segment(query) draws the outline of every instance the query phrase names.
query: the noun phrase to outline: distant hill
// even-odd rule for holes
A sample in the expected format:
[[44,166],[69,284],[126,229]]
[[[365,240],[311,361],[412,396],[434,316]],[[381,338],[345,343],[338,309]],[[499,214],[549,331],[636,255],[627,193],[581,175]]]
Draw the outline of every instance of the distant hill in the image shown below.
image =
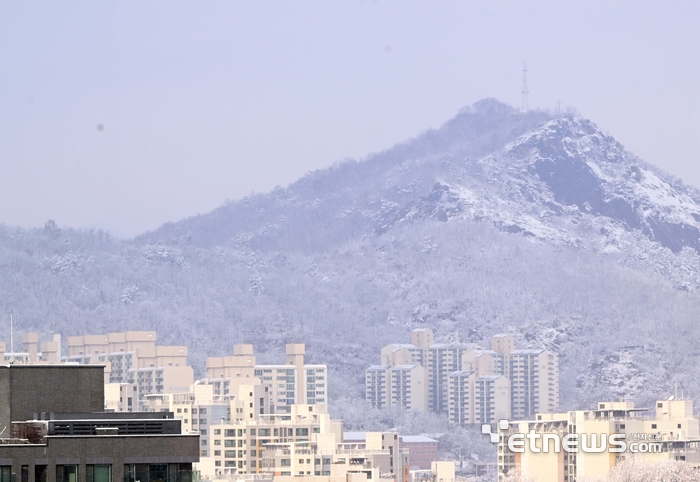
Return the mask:
[[561,353],[562,408],[580,408],[603,398],[634,397],[643,404],[669,392],[675,383],[693,397],[698,390],[698,336],[700,244],[700,194],[638,159],[589,120],[573,116],[552,117],[542,112],[521,113],[491,98],[466,108],[444,125],[360,161],[348,160],[309,174],[289,186],[227,204],[209,213],[166,225],[129,241],[111,238],[105,233],[59,229],[53,224],[34,230],[0,227],[0,310],[14,312],[21,329],[68,335],[128,329],[156,329],[162,342],[189,344],[192,363],[201,374],[205,356],[231,353],[233,343],[254,343],[261,360],[282,360],[284,342],[306,342],[310,359],[331,366],[330,397],[362,397],[364,367],[377,362],[381,345],[407,340],[413,327],[430,326],[438,339],[484,342],[495,332],[513,332],[520,346],[546,346]]

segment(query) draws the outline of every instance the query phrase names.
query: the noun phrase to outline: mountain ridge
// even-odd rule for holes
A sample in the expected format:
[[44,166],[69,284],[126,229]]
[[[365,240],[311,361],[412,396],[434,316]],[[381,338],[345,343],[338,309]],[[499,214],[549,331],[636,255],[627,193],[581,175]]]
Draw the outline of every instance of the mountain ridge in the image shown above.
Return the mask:
[[205,357],[228,354],[233,343],[253,343],[261,361],[276,361],[286,342],[306,342],[309,359],[331,366],[331,397],[358,399],[362,393],[364,368],[376,362],[381,345],[406,340],[412,327],[427,326],[435,330],[437,341],[483,342],[496,332],[514,333],[520,347],[548,346],[562,356],[562,406],[576,408],[603,398],[632,397],[645,403],[677,383],[691,395],[697,392],[700,357],[693,343],[700,333],[693,320],[700,307],[697,238],[698,193],[643,163],[590,121],[573,116],[552,117],[542,112],[523,113],[493,100],[484,100],[462,111],[443,126],[360,161],[349,160],[307,175],[289,186],[224,205],[210,213],[168,224],[130,241],[115,239],[100,231],[57,230],[55,224],[29,231],[0,225],[0,311],[14,312],[23,329],[74,335],[131,329],[157,329],[163,343],[189,344],[191,362],[201,376]]

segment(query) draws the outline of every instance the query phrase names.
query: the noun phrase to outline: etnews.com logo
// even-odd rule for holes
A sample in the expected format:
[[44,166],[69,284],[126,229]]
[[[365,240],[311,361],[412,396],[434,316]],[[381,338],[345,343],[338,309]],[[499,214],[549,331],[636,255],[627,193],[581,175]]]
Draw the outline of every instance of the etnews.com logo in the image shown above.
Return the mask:
[[[562,438],[559,434],[551,433],[539,433],[532,430],[528,433],[513,433],[508,435],[507,444],[509,451],[516,453],[523,453],[526,449],[531,453],[540,453],[559,452],[576,453],[580,452],[591,453],[600,453],[604,452],[615,453],[629,452],[634,453],[660,453],[662,449],[661,444],[653,440],[658,440],[657,434],[632,434],[628,435],[619,433],[605,434],[567,433]],[[492,432],[490,424],[482,424],[482,434],[489,435],[491,443],[497,444],[500,440],[499,432]],[[509,420],[500,420],[497,427],[502,431],[508,430],[510,424]],[[628,439],[633,441],[628,443]]]

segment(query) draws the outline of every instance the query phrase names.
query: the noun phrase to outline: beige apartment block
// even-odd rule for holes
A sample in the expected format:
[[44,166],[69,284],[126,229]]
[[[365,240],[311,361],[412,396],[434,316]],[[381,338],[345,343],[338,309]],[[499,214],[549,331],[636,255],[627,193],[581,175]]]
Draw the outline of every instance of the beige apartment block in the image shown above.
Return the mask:
[[421,365],[398,365],[392,366],[378,365],[369,367],[366,371],[365,381],[366,389],[366,399],[374,406],[380,408],[391,406],[400,406],[412,410],[423,411],[427,410],[426,372]]
[[449,382],[450,401],[448,419],[453,423],[461,425],[470,425],[496,422],[502,419],[507,419],[510,414],[510,381],[502,375],[490,375],[478,376],[476,371],[458,371],[450,375]]
[[[438,413],[445,413],[455,423],[480,423],[479,420],[491,420],[504,414],[507,419],[525,419],[539,412],[554,412],[559,405],[559,379],[557,355],[546,350],[516,350],[513,336],[500,334],[492,337],[490,350],[471,343],[436,344],[431,329],[421,328],[411,332],[411,344],[390,344],[381,349],[381,365],[370,366],[366,372],[366,399],[371,405],[379,408],[391,405],[391,398],[397,391],[392,385],[391,373],[395,366],[419,365],[426,369],[424,384],[428,410]],[[477,401],[476,379],[485,397],[496,397]],[[502,398],[507,391],[508,402]]]
[[265,408],[265,413],[289,413],[291,405],[325,403],[328,399],[327,365],[311,365],[305,363],[305,344],[288,344],[286,347],[287,363],[279,365],[257,365],[252,345],[234,345],[234,356],[209,357],[206,362],[207,378],[204,383],[214,385],[214,394],[226,400],[238,391],[238,386],[252,384],[256,378],[268,389],[269,399],[269,406]]
[[138,393],[134,385],[126,383],[110,383],[104,385],[105,397],[105,411],[120,412],[133,412],[138,411],[137,405],[138,403]]
[[[217,478],[236,475],[257,474],[263,472],[263,455],[266,445],[302,443],[307,445],[312,442],[318,442],[321,433],[326,437],[320,437],[321,443],[327,443],[331,452],[336,439],[339,440],[342,435],[342,424],[337,421],[331,421],[323,403],[313,405],[292,405],[289,413],[275,414],[264,413],[255,415],[252,419],[217,423],[211,426],[211,447],[206,457],[202,457],[199,468],[204,477]],[[286,466],[287,462],[279,462],[278,467]],[[291,457],[289,463],[291,468]]]
[[380,408],[384,408],[391,405],[390,395],[391,379],[390,381],[391,366],[387,365],[375,365],[370,367],[366,370],[365,377],[365,385],[366,399],[373,407]]
[[456,476],[455,463],[452,461],[433,461],[431,464],[431,470],[432,480],[436,482],[456,482]]
[[504,375],[489,375],[480,377],[475,380],[474,412],[476,424],[492,423],[507,418],[511,412],[510,401],[510,382]]
[[400,442],[397,432],[372,432],[364,434],[362,440],[343,440],[342,421],[331,419],[323,404],[307,405],[293,405],[287,414],[261,414],[256,419],[234,423],[224,423],[212,426],[212,450],[207,457],[201,458],[198,468],[204,478],[239,480],[279,480],[319,482],[336,482],[382,480],[401,482],[409,482],[409,464],[408,451],[400,449]]
[[[635,458],[645,464],[667,460],[682,460],[693,464],[695,468],[700,470],[700,420],[693,416],[692,402],[688,400],[663,400],[657,402],[655,412],[635,407],[632,402],[600,402],[596,410],[573,411],[557,414],[551,413],[537,414],[534,420],[511,423],[509,429],[502,431],[498,449],[499,480],[512,473],[543,482],[573,482],[587,478],[592,480],[607,477],[614,466],[625,458]],[[611,452],[606,441],[605,450],[594,453],[580,450],[575,453],[554,449],[557,443],[553,439],[561,440],[569,433],[597,437],[585,444],[601,446],[601,435],[608,442],[610,434],[617,434],[628,444],[627,451],[620,453]],[[527,439],[522,453],[511,452],[508,447],[508,437],[515,433],[525,434],[532,431],[540,437],[533,452]],[[629,449],[631,443],[644,444],[636,447],[636,452]],[[546,453],[543,448],[545,444],[549,447]]]
[[129,331],[99,335],[68,336],[68,356],[61,359],[66,363],[97,364],[105,365],[105,384],[132,384],[137,392],[136,410],[142,410],[146,394],[187,393],[194,382],[194,373],[192,368],[187,365],[188,350],[186,346],[170,346],[156,345],[157,335],[155,331]]
[[50,342],[39,342],[39,337],[38,333],[24,333],[21,338],[22,348],[21,352],[10,353],[6,351],[6,344],[0,341],[0,362],[13,362],[13,364],[60,364],[61,336],[55,333]]
[[[187,393],[194,380],[194,373],[191,367],[187,366],[187,346],[166,346],[156,345],[156,331],[128,331],[128,332],[68,337],[68,356],[61,356],[61,336],[55,333],[50,341],[40,343],[38,333],[23,333],[22,338],[23,351],[15,354],[4,353],[3,358],[13,358],[15,364],[88,364],[104,366],[106,393],[112,395],[108,409],[118,411],[140,411],[145,395],[153,393]],[[124,385],[130,385],[129,391],[135,392],[137,396],[117,397],[117,388],[108,388],[112,384],[121,386],[121,392],[125,390]],[[126,402],[129,398],[133,399],[131,408]],[[122,402],[117,402],[117,398],[122,398]]]
[[555,411],[559,404],[559,368],[557,355],[546,350],[514,350],[508,357],[507,365],[510,373],[512,400],[512,419],[519,419],[532,418],[537,413],[550,413]]

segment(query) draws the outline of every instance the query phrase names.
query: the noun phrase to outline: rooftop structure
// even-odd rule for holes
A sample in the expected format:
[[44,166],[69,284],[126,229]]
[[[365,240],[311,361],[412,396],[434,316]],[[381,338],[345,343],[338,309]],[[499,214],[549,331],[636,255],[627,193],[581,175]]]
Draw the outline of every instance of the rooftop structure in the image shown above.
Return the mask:
[[0,366],[0,428],[0,456],[0,475],[3,480],[77,482],[108,482],[115,480],[153,482],[192,482],[192,464],[198,461],[198,435],[181,435],[180,422],[170,413],[151,414],[137,413],[116,414],[104,412],[103,366],[27,365]]

